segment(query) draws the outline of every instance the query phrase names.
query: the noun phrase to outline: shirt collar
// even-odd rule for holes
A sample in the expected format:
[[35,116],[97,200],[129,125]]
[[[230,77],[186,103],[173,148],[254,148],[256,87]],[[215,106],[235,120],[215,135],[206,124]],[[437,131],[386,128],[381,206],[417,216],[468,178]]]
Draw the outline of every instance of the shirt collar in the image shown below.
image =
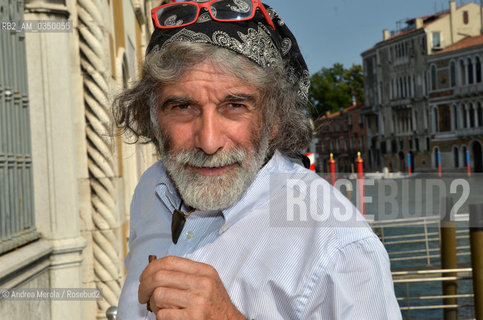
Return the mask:
[[162,168],[164,174],[162,174],[159,182],[156,186],[155,191],[158,196],[169,211],[172,212],[180,207],[181,199],[177,190],[167,173],[166,169],[162,161],[160,161]]

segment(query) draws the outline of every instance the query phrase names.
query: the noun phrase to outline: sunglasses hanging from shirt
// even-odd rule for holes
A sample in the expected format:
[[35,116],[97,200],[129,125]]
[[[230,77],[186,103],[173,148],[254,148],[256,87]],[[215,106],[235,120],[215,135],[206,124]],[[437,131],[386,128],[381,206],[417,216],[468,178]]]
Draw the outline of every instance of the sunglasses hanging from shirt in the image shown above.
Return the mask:
[[257,0],[214,0],[203,2],[173,1],[168,4],[162,5],[151,10],[151,14],[154,26],[161,29],[180,28],[195,23],[198,19],[200,15],[200,10],[203,8],[208,12],[213,20],[223,22],[234,22],[250,20],[255,16],[255,12],[258,8],[262,13],[269,25],[275,30],[275,27],[271,18],[263,4]]
[[187,214],[184,214],[181,210],[183,202],[182,204],[181,202],[179,209],[173,211],[172,218],[171,230],[172,232],[172,240],[174,244],[177,244],[180,235],[184,227],[186,220],[186,218],[192,214],[195,210],[195,209],[190,210]]

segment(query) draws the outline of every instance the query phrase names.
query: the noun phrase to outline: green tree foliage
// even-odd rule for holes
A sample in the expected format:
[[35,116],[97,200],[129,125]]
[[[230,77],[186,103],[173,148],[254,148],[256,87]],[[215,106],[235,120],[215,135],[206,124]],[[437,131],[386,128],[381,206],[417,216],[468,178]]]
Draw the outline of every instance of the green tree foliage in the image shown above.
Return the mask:
[[363,74],[361,65],[355,65],[354,63],[350,69],[345,69],[343,65],[339,63],[335,63],[331,68],[323,68],[311,76],[311,85],[309,91],[310,110],[313,118],[315,119],[323,115],[328,111],[333,112],[337,111],[341,108],[345,108],[352,105],[352,98],[354,95],[359,103],[363,102]]

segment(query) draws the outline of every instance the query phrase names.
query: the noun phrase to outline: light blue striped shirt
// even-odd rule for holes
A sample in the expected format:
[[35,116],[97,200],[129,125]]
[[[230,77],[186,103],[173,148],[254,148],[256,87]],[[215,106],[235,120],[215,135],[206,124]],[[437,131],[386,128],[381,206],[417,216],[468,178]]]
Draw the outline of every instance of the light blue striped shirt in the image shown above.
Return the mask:
[[249,319],[402,319],[394,293],[387,253],[377,237],[350,202],[324,180],[276,152],[272,158],[260,171],[255,180],[238,203],[222,212],[195,212],[188,217],[177,245],[172,244],[170,227],[172,211],[179,206],[180,200],[176,190],[166,175],[162,163],[157,162],[143,174],[134,194],[131,207],[129,253],[126,259],[127,275],[119,302],[118,319],[124,320],[155,319],[154,314],[146,312],[146,306],[137,303],[139,276],[146,266],[150,253],[159,257],[174,255],[209,264],[217,270],[234,305]]

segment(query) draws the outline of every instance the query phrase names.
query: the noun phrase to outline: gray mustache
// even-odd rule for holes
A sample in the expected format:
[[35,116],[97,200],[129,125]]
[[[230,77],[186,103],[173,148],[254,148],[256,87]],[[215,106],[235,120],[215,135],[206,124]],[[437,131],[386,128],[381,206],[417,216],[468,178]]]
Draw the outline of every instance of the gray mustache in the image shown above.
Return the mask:
[[211,155],[207,154],[201,150],[197,149],[185,151],[182,151],[176,155],[176,161],[178,164],[191,166],[194,167],[198,167],[213,168],[226,166],[234,164],[239,164],[240,166],[247,157],[247,152],[240,148],[235,148],[231,150],[221,150]]

